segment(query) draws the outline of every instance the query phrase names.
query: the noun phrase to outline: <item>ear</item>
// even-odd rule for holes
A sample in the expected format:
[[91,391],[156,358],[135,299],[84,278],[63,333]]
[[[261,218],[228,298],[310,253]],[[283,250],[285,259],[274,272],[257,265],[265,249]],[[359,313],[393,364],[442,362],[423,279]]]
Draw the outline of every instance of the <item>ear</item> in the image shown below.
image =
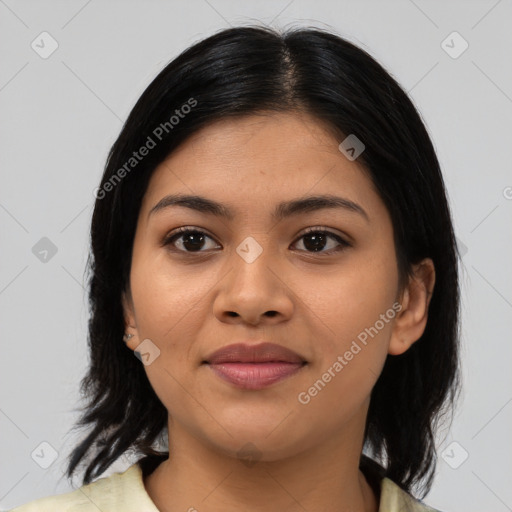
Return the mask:
[[433,292],[435,281],[435,270],[433,262],[430,258],[426,258],[419,263],[413,266],[413,273],[403,291],[401,297],[400,301],[402,308],[396,317],[393,328],[388,353],[392,355],[399,355],[407,351],[413,343],[417,341],[422,335],[426,327],[428,316],[428,309]]
[[125,334],[132,334],[133,336],[129,341],[125,341],[126,345],[133,350],[138,344],[138,334],[134,311],[133,302],[130,291],[129,289],[122,292],[121,300],[122,304],[124,320],[125,324]]

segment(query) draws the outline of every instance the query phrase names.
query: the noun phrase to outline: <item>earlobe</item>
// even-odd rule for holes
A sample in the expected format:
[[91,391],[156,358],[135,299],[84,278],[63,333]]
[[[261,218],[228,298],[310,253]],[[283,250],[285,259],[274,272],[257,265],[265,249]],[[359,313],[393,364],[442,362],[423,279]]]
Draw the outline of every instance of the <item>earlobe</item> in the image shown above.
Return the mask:
[[134,312],[133,303],[131,297],[130,292],[123,291],[121,298],[124,319],[125,325],[125,332],[123,338],[123,340],[129,348],[133,349],[136,345],[137,331]]
[[401,300],[402,308],[395,320],[388,351],[389,355],[400,355],[407,351],[422,335],[427,324],[428,314],[428,309],[433,292],[435,281],[435,271],[433,263],[430,257],[413,266],[413,272],[406,287],[403,291]]

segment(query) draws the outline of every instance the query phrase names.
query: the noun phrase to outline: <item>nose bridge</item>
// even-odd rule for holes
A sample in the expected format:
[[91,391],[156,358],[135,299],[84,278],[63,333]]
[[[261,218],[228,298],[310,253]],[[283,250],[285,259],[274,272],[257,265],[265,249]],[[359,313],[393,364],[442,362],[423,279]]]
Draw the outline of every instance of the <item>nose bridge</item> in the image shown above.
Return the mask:
[[275,252],[270,245],[270,237],[262,234],[248,236],[239,243],[232,256],[233,272],[232,281],[237,281],[239,286],[246,287],[255,287],[264,293],[264,287],[269,284],[269,281],[273,281],[275,277],[269,269],[273,260],[275,263]]
[[263,235],[251,235],[242,240],[230,256],[230,263],[231,270],[223,281],[215,301],[214,310],[217,317],[225,320],[234,316],[241,317],[250,323],[255,323],[264,315],[273,317],[277,315],[288,317],[291,311],[292,304],[285,287],[280,279],[278,270],[279,264],[276,260],[277,251],[269,245],[271,237]]

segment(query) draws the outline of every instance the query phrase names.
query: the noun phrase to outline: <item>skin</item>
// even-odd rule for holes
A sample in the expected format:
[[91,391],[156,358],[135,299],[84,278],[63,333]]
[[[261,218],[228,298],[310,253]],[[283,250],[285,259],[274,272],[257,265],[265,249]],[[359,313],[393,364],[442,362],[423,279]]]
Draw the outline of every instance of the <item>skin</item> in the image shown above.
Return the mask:
[[[143,482],[150,497],[161,511],[189,510],[192,506],[201,512],[264,511],[378,511],[378,501],[358,467],[370,394],[388,355],[402,354],[421,336],[427,321],[428,306],[436,277],[430,258],[416,265],[408,284],[400,290],[392,224],[388,211],[359,162],[348,160],[337,148],[341,141],[317,119],[299,113],[269,113],[215,122],[190,137],[154,171],[141,206],[134,243],[129,288],[123,298],[127,331],[135,336],[126,344],[133,351],[146,338],[157,346],[161,354],[144,369],[153,388],[169,413],[169,457]],[[298,373],[262,390],[242,390],[220,379],[203,361],[216,349],[236,342],[256,342],[264,340],[280,344],[297,352],[309,362]],[[402,308],[307,405],[297,401],[298,394],[309,389],[365,329],[373,325],[398,300]],[[291,216],[277,222],[270,216],[278,202],[323,194],[340,196],[358,204],[368,216],[343,208],[327,208]],[[149,210],[167,194],[196,194],[222,203],[234,211],[232,220],[174,205],[148,216]],[[203,246],[186,245],[184,236],[165,247],[160,242],[179,227],[200,228],[207,236]],[[328,236],[320,253],[314,251],[304,229],[324,228],[351,243],[345,247]],[[263,252],[250,264],[235,251],[246,237],[254,237]],[[249,465],[238,453],[249,441],[256,448],[256,460]],[[189,250],[200,246],[200,253]]]

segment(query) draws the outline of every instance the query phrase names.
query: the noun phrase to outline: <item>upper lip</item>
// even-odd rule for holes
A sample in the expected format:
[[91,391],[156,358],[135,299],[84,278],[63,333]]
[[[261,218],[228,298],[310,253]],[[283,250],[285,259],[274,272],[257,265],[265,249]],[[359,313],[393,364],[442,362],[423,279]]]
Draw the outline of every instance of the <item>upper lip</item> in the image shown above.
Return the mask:
[[230,363],[236,362],[247,363],[277,362],[298,363],[305,363],[306,361],[299,355],[292,350],[276,344],[267,342],[263,342],[256,345],[241,343],[234,344],[223,347],[210,354],[204,362],[211,364]]

